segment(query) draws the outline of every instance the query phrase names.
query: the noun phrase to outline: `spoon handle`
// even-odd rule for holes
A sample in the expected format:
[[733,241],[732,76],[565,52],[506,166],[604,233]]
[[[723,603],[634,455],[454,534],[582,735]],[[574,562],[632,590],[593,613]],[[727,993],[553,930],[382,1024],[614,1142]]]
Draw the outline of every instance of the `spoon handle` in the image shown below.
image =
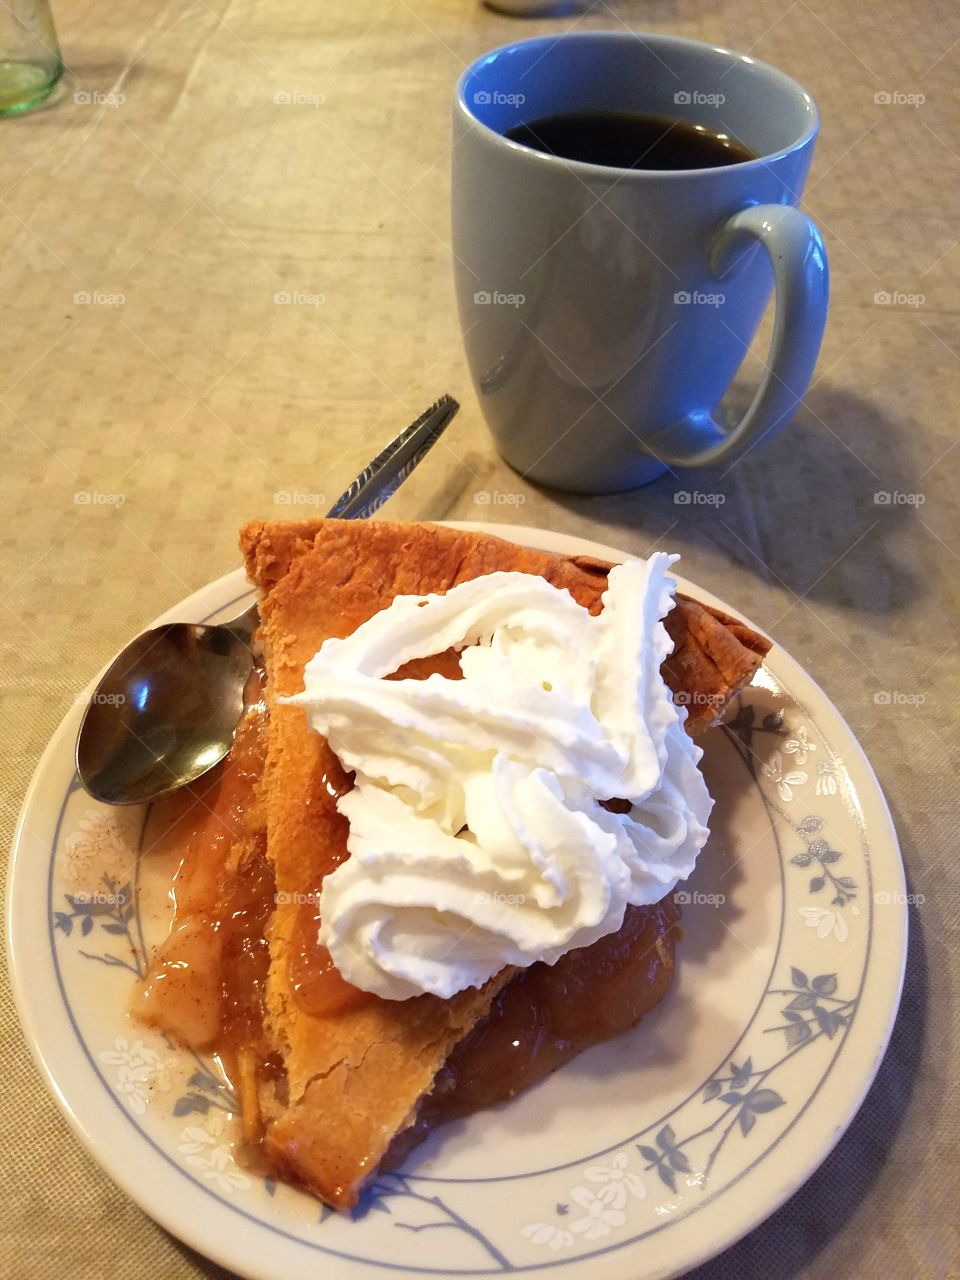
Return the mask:
[[[420,463],[458,412],[460,404],[449,395],[444,395],[423,413],[383,449],[356,478],[328,512],[328,518],[360,519],[368,517],[380,508]],[[232,632],[249,647],[260,622],[257,602],[235,618],[222,625]]]
[[381,507],[419,464],[452,420],[459,409],[459,403],[446,394],[423,413],[380,452],[357,477],[328,512],[328,518],[356,519],[369,517]]

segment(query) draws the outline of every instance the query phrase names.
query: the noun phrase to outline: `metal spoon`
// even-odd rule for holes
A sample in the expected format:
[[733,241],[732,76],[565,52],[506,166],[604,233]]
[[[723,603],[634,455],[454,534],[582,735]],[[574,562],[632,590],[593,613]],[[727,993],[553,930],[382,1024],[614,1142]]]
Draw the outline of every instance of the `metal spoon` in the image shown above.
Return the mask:
[[[199,778],[227,755],[244,709],[244,689],[255,662],[252,646],[259,619],[256,603],[229,622],[217,625],[169,623],[145,632],[124,649],[101,678],[86,709],[77,738],[76,763],[81,783],[95,799],[114,805],[146,803]],[[338,518],[366,518],[380,508],[417,466],[455,416],[460,405],[445,395],[403,431],[364,469],[327,515]]]

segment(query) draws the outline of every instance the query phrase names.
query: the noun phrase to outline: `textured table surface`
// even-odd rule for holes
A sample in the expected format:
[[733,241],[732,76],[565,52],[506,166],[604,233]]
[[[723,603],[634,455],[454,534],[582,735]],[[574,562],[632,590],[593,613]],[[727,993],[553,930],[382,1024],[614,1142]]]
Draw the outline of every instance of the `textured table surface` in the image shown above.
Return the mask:
[[[960,116],[956,84],[960,13],[934,0],[773,0],[602,2],[585,14],[527,23],[494,15],[469,0],[364,0],[348,5],[271,0],[169,0],[156,6],[61,0],[57,16],[69,74],[64,94],[51,108],[0,124],[0,291],[6,324],[0,370],[3,774],[0,796],[4,846],[41,749],[79,690],[111,653],[164,608],[237,564],[236,527],[246,518],[290,513],[280,494],[330,501],[383,441],[444,389],[464,402],[455,428],[392,503],[391,516],[518,521],[597,538],[639,553],[664,544],[683,553],[683,572],[754,618],[813,673],[859,735],[885,788],[900,833],[915,906],[905,996],[889,1053],[860,1113],[830,1159],[796,1196],[750,1237],[695,1274],[701,1280],[754,1277],[949,1277],[957,1274],[957,883],[958,503]],[[610,499],[560,497],[525,485],[496,456],[481,420],[458,339],[448,247],[448,104],[455,77],[482,50],[516,37],[571,27],[668,31],[751,51],[794,74],[815,94],[825,121],[806,202],[825,233],[834,275],[830,324],[814,387],[788,434],[732,468]],[[224,1275],[170,1238],[113,1186],[73,1139],[27,1054],[5,982],[0,993],[0,1276],[27,1280]],[[677,505],[674,493],[694,484],[723,496],[722,506]],[[754,354],[742,371],[743,394],[761,367]],[[877,492],[915,496],[878,504]]]

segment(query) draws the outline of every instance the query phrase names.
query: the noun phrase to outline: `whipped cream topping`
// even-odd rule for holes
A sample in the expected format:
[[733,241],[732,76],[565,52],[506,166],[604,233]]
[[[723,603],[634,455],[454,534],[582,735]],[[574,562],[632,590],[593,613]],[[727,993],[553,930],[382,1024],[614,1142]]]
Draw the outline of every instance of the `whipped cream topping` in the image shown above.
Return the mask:
[[[354,788],[337,802],[349,822],[349,858],[323,880],[320,939],[349,983],[392,1000],[432,992],[444,998],[484,982],[505,967],[548,962],[620,929],[626,906],[657,902],[691,871],[705,840],[712,801],[697,766],[702,753],[683,730],[685,711],[675,707],[659,669],[673,645],[661,621],[674,604],[669,568],[677,557],[659,553],[614,567],[597,617],[539,576],[497,572],[456,586],[444,595],[401,596],[345,639],[329,639],[304,669],[304,691],[284,701],[304,706],[311,728],[325,736],[345,767],[356,772]],[[412,659],[430,656],[457,648],[463,678],[384,679]],[[611,798],[630,802],[623,814],[603,807]]]

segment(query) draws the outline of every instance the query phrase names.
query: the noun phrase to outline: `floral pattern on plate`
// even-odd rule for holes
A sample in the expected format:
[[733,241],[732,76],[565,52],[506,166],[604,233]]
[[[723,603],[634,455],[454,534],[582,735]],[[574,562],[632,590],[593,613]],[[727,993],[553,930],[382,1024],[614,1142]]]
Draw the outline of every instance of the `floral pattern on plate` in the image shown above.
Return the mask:
[[[632,1141],[581,1167],[578,1181],[551,1192],[553,1212],[517,1225],[519,1238],[527,1249],[587,1258],[593,1244],[634,1235],[660,1211],[665,1193],[670,1201],[704,1195],[718,1175],[728,1176],[773,1141],[796,1106],[784,1069],[797,1053],[823,1042],[840,1042],[856,1011],[857,996],[837,997],[838,974],[821,972],[810,956],[804,962],[816,975],[808,980],[804,969],[792,964],[785,981],[772,971],[758,1017],[741,1041],[741,1051],[700,1084],[684,1103],[646,1125]],[[784,873],[815,872],[789,887],[804,927],[796,938],[848,940],[847,913],[856,913],[857,880],[836,867],[844,855],[827,837],[831,819],[800,809],[811,788],[809,772],[791,767],[827,750],[781,696],[751,694],[742,698],[722,732],[739,756],[772,824],[801,849],[784,860]],[[116,1038],[113,1049],[101,1051],[99,1060],[116,1071],[114,1088],[137,1116],[161,1105],[177,1118],[194,1117],[179,1133],[176,1148],[185,1172],[230,1198],[266,1190],[274,1201],[279,1192],[236,1164],[230,1132],[238,1103],[216,1065],[194,1057],[179,1089],[172,1089],[164,1058],[141,1039]],[[96,860],[85,860],[92,889],[66,894],[64,910],[54,909],[54,929],[63,934],[61,947],[73,942],[77,919],[81,941],[98,929],[113,946],[94,952],[78,948],[77,957],[128,970],[132,980],[142,972],[140,903],[130,886],[139,882],[137,849],[129,849],[123,884],[116,873],[103,876],[95,886]],[[420,1189],[417,1174],[398,1173],[375,1179],[351,1220],[367,1221],[376,1210],[394,1219],[393,1226],[414,1234],[440,1225],[473,1238],[500,1270],[515,1267],[514,1256],[473,1221],[468,1210]],[[119,828],[112,816],[87,811],[63,845],[68,854],[87,841],[109,852],[112,867],[117,863]],[[433,1209],[428,1221],[407,1220],[400,1208]],[[725,1151],[738,1140],[744,1147],[723,1164]],[[786,1037],[782,1050],[774,1053],[771,1032]],[[810,901],[826,891],[833,894],[829,907]],[[321,1211],[320,1222],[343,1221]]]

